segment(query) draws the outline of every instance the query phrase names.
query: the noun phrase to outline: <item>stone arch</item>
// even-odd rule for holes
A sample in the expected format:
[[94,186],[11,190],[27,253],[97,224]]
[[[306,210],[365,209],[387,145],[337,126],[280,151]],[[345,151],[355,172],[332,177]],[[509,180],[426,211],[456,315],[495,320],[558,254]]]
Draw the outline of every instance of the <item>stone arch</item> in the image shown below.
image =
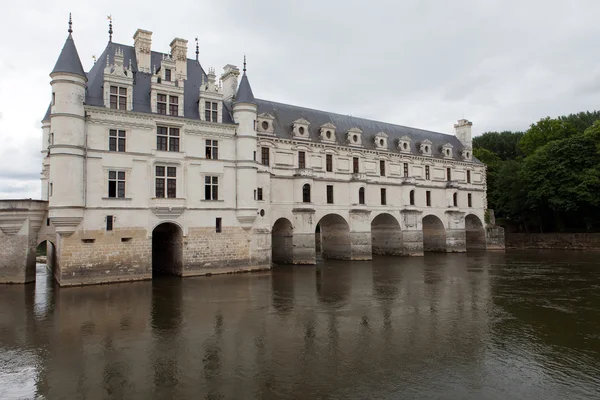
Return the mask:
[[467,251],[478,250],[486,250],[486,234],[485,229],[481,220],[475,214],[470,214],[465,217],[466,247]]
[[272,253],[272,262],[276,264],[293,264],[293,224],[286,218],[280,218],[275,221],[272,230],[272,243],[271,247]]
[[446,252],[446,231],[443,222],[436,215],[427,215],[422,219],[423,233],[423,250],[426,252]]
[[55,244],[51,240],[46,239],[39,241],[36,251],[36,259],[38,255],[45,254],[46,262],[45,264],[47,268],[53,276],[57,276],[57,266],[58,268],[57,259],[57,249]]
[[374,218],[371,223],[372,253],[382,255],[398,255],[402,254],[402,234],[400,225],[397,219],[392,215],[388,213],[381,213]]
[[165,222],[156,226],[152,232],[152,275],[177,275],[181,276],[183,273],[183,233],[180,226],[171,222]]
[[343,217],[338,214],[327,214],[320,219],[317,225],[320,235],[321,253],[323,258],[340,259],[347,260],[351,259],[351,252],[350,229],[348,222]]

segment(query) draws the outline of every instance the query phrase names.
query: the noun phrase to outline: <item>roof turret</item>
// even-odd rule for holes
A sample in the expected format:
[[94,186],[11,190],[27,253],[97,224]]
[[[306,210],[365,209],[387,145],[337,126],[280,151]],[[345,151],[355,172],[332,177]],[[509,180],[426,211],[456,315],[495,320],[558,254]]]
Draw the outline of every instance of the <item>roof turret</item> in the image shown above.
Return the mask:
[[246,61],[244,56],[244,63],[243,74],[238,90],[236,94],[234,103],[244,103],[257,104],[251,88],[246,72]]
[[72,35],[72,22],[70,16],[69,21],[69,34],[56,63],[50,75],[57,73],[69,73],[82,76],[83,78],[87,79],[86,75],[81,63]]

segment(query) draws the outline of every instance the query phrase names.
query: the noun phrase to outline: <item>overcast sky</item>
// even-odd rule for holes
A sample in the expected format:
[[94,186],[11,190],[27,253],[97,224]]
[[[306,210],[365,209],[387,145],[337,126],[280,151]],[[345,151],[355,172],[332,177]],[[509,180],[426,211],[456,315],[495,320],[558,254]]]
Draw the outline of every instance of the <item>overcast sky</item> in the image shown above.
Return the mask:
[[255,97],[443,132],[452,133],[454,121],[464,116],[474,122],[474,135],[491,130],[523,130],[540,118],[600,108],[600,23],[600,0],[389,0],[235,0],[158,2],[23,0],[2,5],[0,75],[0,198],[40,198],[41,144],[41,121],[51,97],[50,73],[67,36],[69,11],[73,14],[74,39],[85,71],[93,65],[92,56],[101,54],[108,40],[108,14],[114,17],[114,42],[131,45],[136,28],[153,31],[153,51],[169,52],[169,42],[175,37],[188,38],[188,58],[194,58],[194,38],[198,35],[200,43],[200,61],[204,68],[214,67],[218,74],[226,63],[241,65],[244,53],[248,58],[248,73]]

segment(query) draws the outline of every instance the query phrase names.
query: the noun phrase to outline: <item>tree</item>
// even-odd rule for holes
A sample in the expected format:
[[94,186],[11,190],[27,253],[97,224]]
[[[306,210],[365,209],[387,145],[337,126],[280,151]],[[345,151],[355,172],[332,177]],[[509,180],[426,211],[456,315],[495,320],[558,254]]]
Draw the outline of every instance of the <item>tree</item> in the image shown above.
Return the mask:
[[502,131],[504,132],[487,132],[473,139],[473,148],[483,148],[491,151],[497,155],[502,160],[514,159],[522,155],[521,151],[519,149],[518,144],[524,133],[521,132]]

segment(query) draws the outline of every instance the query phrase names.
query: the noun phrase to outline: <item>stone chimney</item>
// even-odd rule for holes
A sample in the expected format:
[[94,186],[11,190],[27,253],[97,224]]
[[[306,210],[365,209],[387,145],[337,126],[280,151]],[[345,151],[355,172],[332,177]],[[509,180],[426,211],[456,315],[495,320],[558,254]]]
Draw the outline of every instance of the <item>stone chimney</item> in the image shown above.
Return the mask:
[[134,45],[137,61],[138,69],[140,72],[151,73],[151,54],[152,32],[140,29],[137,29],[133,37],[134,41]]
[[177,79],[187,79],[187,45],[188,41],[184,39],[178,38],[174,38],[170,44],[171,50],[171,55],[176,64]]
[[471,131],[472,127],[472,122],[465,119],[460,119],[454,126],[455,130],[455,134],[458,139],[465,147],[472,148],[472,135]]
[[228,100],[232,98],[236,94],[238,86],[238,79],[240,72],[237,66],[229,64],[223,67],[223,73],[220,78],[222,83],[222,92],[224,96],[224,100]]

